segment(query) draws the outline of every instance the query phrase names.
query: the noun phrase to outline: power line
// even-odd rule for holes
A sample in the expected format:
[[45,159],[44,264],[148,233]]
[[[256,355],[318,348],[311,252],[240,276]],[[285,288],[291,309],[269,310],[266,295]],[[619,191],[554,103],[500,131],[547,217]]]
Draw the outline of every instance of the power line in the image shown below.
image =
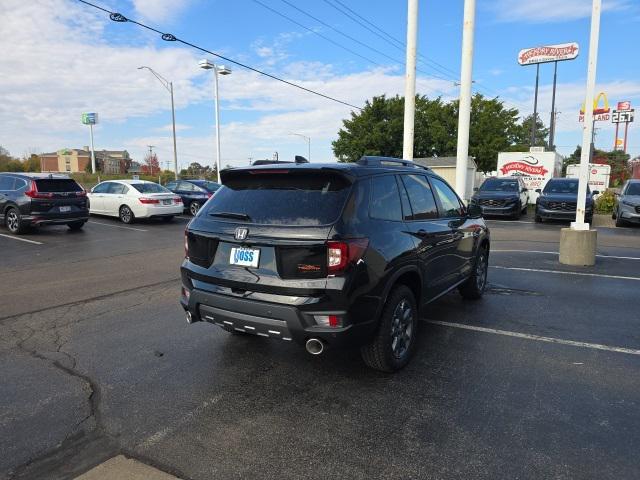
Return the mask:
[[246,69],[280,82],[307,92],[361,111],[361,108],[347,102],[311,89],[263,71],[209,50],[189,42],[176,37],[172,34],[168,33],[164,33],[157,29],[132,19],[130,19],[119,13],[111,11],[85,0],[77,0],[79,2],[102,11],[109,14],[109,18],[113,21],[122,23],[127,22],[132,23],[148,30],[152,31],[161,35],[162,40],[169,41],[175,41],[239,66]]

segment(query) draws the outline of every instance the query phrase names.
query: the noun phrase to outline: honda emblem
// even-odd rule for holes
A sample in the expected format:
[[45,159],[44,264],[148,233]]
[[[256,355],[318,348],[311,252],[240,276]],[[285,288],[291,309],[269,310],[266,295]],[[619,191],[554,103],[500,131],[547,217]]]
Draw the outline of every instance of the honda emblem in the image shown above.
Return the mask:
[[235,239],[238,240],[244,240],[247,238],[248,234],[248,228],[242,227],[238,227],[235,231]]

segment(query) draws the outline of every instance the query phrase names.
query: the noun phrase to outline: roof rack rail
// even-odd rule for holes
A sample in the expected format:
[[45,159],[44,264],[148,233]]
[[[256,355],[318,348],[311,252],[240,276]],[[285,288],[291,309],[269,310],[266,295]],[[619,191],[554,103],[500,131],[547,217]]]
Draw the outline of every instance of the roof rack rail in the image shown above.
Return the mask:
[[384,164],[390,164],[394,166],[401,166],[426,170],[431,170],[430,168],[416,163],[413,161],[391,157],[375,156],[362,156],[357,162],[357,164],[365,166],[374,166],[381,167],[386,165]]

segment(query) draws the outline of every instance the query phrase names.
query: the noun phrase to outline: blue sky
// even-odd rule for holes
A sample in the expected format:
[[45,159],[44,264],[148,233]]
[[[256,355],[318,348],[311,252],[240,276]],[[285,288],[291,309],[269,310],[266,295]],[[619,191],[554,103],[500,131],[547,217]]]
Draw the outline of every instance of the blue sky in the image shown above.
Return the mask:
[[[113,23],[106,15],[72,0],[4,1],[1,8],[6,36],[0,62],[6,69],[0,79],[4,100],[0,106],[0,143],[15,155],[88,145],[88,130],[79,123],[82,111],[97,111],[101,120],[95,132],[96,149],[127,149],[140,160],[148,145],[154,145],[162,162],[172,160],[169,95],[149,72],[136,69],[143,64],[174,81],[177,110],[179,163],[185,165],[193,161],[211,165],[214,159],[212,73],[198,69],[197,61],[205,55],[185,46],[160,40],[159,36],[128,23]],[[337,0],[259,0],[266,5],[313,30],[309,31],[251,0],[132,0],[96,0],[96,3],[211,50],[356,105],[375,95],[403,92],[404,52],[395,43],[375,35],[333,7]],[[488,96],[497,96],[526,115],[532,111],[535,67],[520,67],[516,61],[518,51],[526,47],[576,41],[582,49],[579,58],[559,65],[557,146],[562,154],[571,153],[582,137],[577,113],[584,96],[590,8],[590,0],[541,0],[526,2],[515,0],[479,0],[477,9],[474,66],[475,90]],[[306,153],[306,143],[292,132],[312,137],[312,161],[333,160],[330,144],[351,109],[230,65],[234,73],[221,79],[222,164],[241,165],[279,152],[280,159]],[[452,99],[459,93],[454,83],[459,72],[463,1],[420,1],[418,93]],[[620,99],[640,104],[640,66],[635,49],[639,39],[640,5],[636,0],[604,0],[597,87],[607,93],[612,107]],[[401,42],[405,41],[406,7],[405,0],[340,0],[346,6]],[[549,123],[552,65],[542,65],[539,113]],[[598,124],[597,147],[611,149],[614,138],[612,124]],[[631,154],[640,154],[638,127],[632,123],[629,140]],[[291,4],[321,20],[326,26],[295,9]],[[314,32],[329,38],[346,48],[331,43]]]

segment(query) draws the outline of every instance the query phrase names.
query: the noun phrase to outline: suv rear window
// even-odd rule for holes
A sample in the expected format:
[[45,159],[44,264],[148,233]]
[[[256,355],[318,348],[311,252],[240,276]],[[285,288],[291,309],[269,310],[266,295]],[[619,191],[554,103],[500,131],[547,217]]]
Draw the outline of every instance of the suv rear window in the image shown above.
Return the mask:
[[[297,172],[283,171],[275,173],[246,174],[229,179],[216,193],[215,200],[207,204],[207,214],[237,214],[247,216],[248,223],[278,225],[299,225],[308,226],[329,224],[336,221],[341,212],[350,191],[350,183],[339,175],[323,172]],[[223,215],[216,217],[223,221]]]
[[37,179],[35,181],[39,192],[55,193],[68,192],[79,192],[83,191],[82,187],[73,179]]

